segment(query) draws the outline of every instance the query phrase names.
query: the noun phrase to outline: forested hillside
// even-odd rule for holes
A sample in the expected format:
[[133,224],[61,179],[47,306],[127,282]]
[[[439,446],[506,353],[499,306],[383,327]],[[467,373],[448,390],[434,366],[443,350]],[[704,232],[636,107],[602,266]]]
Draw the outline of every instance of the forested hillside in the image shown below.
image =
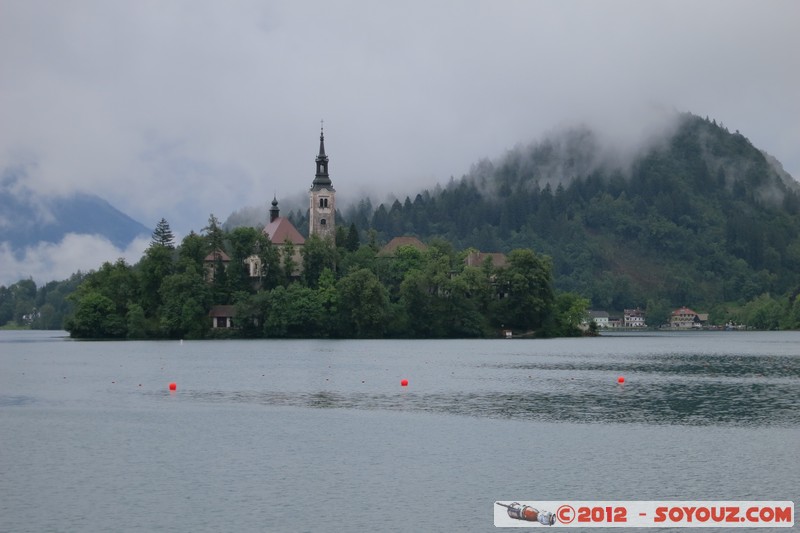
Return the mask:
[[[584,306],[613,312],[635,307],[644,309],[651,327],[664,323],[673,309],[685,305],[710,314],[712,323],[739,322],[761,329],[800,328],[800,186],[775,161],[738,132],[732,133],[714,121],[687,114],[677,117],[674,129],[635,152],[614,152],[590,129],[569,130],[532,146],[514,148],[496,161],[482,160],[463,178],[376,209],[367,197],[338,215],[336,244],[310,239],[303,250],[304,274],[299,280],[291,276],[292,266],[265,242],[260,227],[221,227],[212,215],[203,235],[189,234],[175,251],[170,238],[154,234],[154,243],[137,265],[105,264],[97,271],[38,289],[29,279],[0,290],[0,325],[9,321],[41,327],[59,327],[62,316],[78,309],[66,325],[75,336],[159,337],[204,336],[208,333],[207,313],[213,304],[233,304],[243,329],[258,323],[258,331],[240,331],[252,336],[487,336],[507,326],[549,335],[573,334]],[[524,250],[534,268],[524,267],[521,255],[507,272],[464,267],[463,259],[470,247],[485,252]],[[390,261],[376,259],[376,252],[392,237],[413,234],[432,246],[429,254],[408,253]],[[211,284],[202,259],[213,250],[224,250],[231,258],[229,269],[216,268]],[[255,286],[245,273],[244,258],[258,253],[268,272]],[[288,217],[301,232],[308,228],[307,215],[298,210]],[[536,279],[537,292],[522,286],[513,291],[512,277]],[[515,308],[535,309],[522,318],[512,316]],[[533,294],[536,299],[523,305],[513,299]],[[362,299],[369,288],[375,300]],[[75,297],[65,298],[80,283]],[[547,275],[528,276],[537,269]]]
[[359,226],[375,228],[380,241],[408,233],[425,239],[439,235],[460,248],[473,247],[485,252],[530,247],[553,258],[555,287],[589,297],[594,308],[614,310],[637,306],[648,309],[650,316],[666,317],[667,310],[686,304],[722,314],[725,305],[741,305],[762,295],[789,295],[792,302],[800,285],[800,203],[797,183],[771,158],[757,149],[739,132],[732,133],[714,121],[687,114],[680,117],[675,133],[625,162],[608,157],[592,130],[574,130],[532,146],[516,148],[496,162],[481,161],[465,176],[438,189],[378,207],[372,215],[367,201],[345,214]]

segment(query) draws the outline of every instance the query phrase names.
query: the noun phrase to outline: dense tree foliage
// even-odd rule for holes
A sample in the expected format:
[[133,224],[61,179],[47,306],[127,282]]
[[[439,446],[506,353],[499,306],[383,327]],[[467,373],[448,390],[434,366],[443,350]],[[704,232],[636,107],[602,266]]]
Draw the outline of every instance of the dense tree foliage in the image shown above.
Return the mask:
[[78,272],[65,281],[52,281],[38,288],[33,280],[29,279],[20,281],[9,286],[0,286],[0,326],[27,327],[38,329],[63,329],[64,318],[73,312],[74,308],[73,302],[68,298],[76,289],[85,276]]
[[[457,254],[449,242],[432,238],[426,251],[402,245],[393,256],[378,256],[372,245],[361,245],[353,251],[335,246],[333,241],[312,236],[302,249],[302,275],[292,275],[291,246],[280,254],[258,229],[237,228],[227,232],[213,225],[213,216],[204,236],[189,234],[175,251],[155,240],[137,265],[131,266],[120,260],[87,274],[71,298],[75,303],[75,312],[65,323],[72,336],[84,338],[203,338],[208,336],[377,338],[386,336],[423,338],[496,336],[503,327],[540,335],[575,335],[584,310],[577,309],[583,301],[575,295],[568,297],[567,309],[556,311],[550,260],[529,250],[514,250],[507,268],[494,268],[489,262],[481,267],[465,267],[465,252]],[[216,304],[234,305],[236,330],[213,330],[209,311]],[[259,257],[261,268],[257,273],[247,267],[253,255]],[[230,262],[222,262],[219,257],[230,257]]]

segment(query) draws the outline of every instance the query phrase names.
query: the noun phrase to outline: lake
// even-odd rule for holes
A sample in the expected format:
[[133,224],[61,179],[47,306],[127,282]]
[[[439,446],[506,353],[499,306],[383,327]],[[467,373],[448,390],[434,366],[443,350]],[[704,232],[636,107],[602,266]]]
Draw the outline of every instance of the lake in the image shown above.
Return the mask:
[[800,332],[704,332],[621,334],[589,338],[540,340],[200,341],[89,342],[69,340],[64,332],[0,331],[0,532],[67,531],[492,531],[495,500],[798,500],[800,481]]

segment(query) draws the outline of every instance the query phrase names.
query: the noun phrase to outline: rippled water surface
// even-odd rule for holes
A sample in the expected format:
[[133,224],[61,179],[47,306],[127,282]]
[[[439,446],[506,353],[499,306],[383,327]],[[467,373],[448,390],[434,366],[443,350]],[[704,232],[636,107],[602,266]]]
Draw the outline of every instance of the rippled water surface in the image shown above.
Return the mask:
[[589,339],[458,341],[329,341],[75,342],[52,332],[0,332],[0,531],[491,531],[494,500],[693,500],[797,500],[800,465],[800,333],[701,332],[607,336]]

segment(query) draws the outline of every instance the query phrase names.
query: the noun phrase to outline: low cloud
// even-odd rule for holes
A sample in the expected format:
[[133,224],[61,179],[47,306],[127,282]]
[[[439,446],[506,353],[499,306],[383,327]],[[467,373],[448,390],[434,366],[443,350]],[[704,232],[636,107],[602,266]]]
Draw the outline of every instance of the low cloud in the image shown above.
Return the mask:
[[15,166],[26,169],[25,184],[39,194],[64,195],[80,191],[99,195],[134,218],[150,225],[164,216],[175,231],[199,230],[211,212],[222,219],[237,209],[306,191],[313,179],[319,121],[324,118],[331,176],[341,204],[393,194],[400,198],[461,176],[478,160],[498,157],[517,143],[531,143],[562,122],[581,123],[608,135],[599,140],[620,148],[623,161],[661,121],[647,109],[651,102],[719,120],[780,160],[789,173],[800,176],[799,117],[800,49],[800,1],[705,0],[573,2],[432,2],[378,3],[359,0],[268,3],[255,0],[84,2],[4,2],[0,24],[0,116],[7,127],[0,128],[0,171]]
[[16,251],[12,250],[7,242],[0,243],[0,285],[10,285],[22,279],[32,278],[38,287],[50,281],[58,281],[66,279],[78,271],[86,272],[97,269],[106,261],[113,262],[120,258],[131,264],[137,263],[150,243],[148,238],[135,239],[125,250],[116,247],[107,239],[92,235],[83,235],[69,233],[58,243],[40,242],[35,246]]

